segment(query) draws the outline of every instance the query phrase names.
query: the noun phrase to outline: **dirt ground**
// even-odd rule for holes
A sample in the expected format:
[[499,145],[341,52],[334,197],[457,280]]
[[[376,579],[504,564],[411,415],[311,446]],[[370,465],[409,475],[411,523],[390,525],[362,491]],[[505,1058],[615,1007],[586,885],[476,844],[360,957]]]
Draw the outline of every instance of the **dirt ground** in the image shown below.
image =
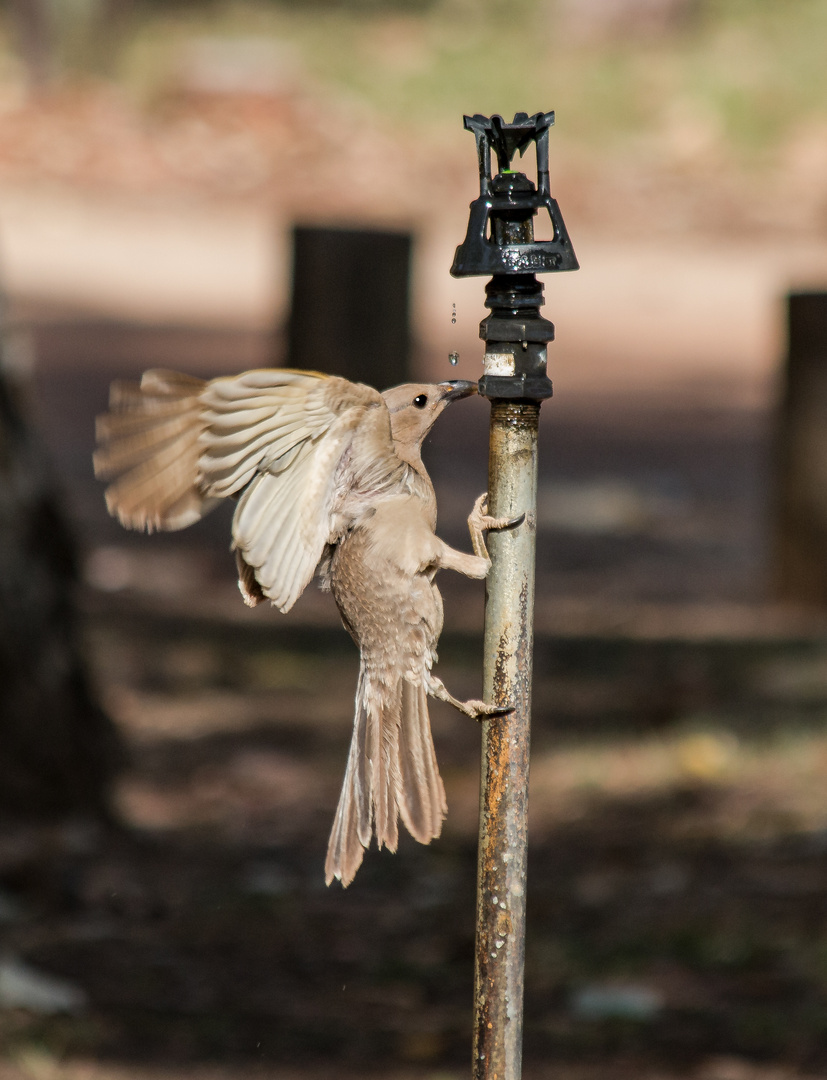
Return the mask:
[[[19,1007],[0,1009],[0,1080],[208,1080],[384,1077],[390,1080],[451,1080],[467,1074],[470,1034],[479,734],[473,724],[436,703],[431,714],[450,809],[443,836],[426,849],[403,838],[398,855],[371,852],[348,891],[323,886],[322,861],[348,744],[357,657],[326,596],[309,592],[289,617],[242,607],[232,575],[225,513],[177,536],[127,536],[107,516],[89,468],[94,415],[104,407],[109,379],[160,364],[208,375],[268,363],[282,354],[276,303],[285,286],[258,242],[259,210],[246,205],[218,221],[196,211],[169,236],[169,263],[130,298],[129,258],[111,263],[108,288],[80,280],[68,240],[51,261],[24,228],[8,274],[22,355],[34,356],[32,402],[82,547],[85,578],[79,599],[94,683],[130,747],[111,823],[9,824],[0,831],[0,953],[74,989],[73,1007],[50,1015]],[[562,296],[553,373],[560,389],[543,418],[528,909],[525,1076],[539,1079],[774,1080],[827,1077],[827,635],[823,618],[770,603],[774,351],[781,335],[766,307],[785,278],[777,263],[769,277],[741,240],[728,238],[715,274],[692,276],[676,309],[645,291],[652,263],[670,268],[675,293],[687,262],[670,241],[625,260],[623,244],[595,248],[601,291],[568,294],[578,333],[567,344]],[[464,515],[485,483],[486,405],[472,401],[433,434],[426,453],[439,493],[441,535],[464,545]],[[455,694],[477,694],[482,600],[479,585],[442,577],[447,612],[439,672]],[[440,372],[449,332],[425,328],[452,293],[421,286],[418,363]],[[51,187],[40,201],[69,238],[82,236],[89,195],[72,188],[57,199]],[[224,258],[179,289],[212,227],[221,232]],[[9,197],[18,224],[37,219],[36,193]],[[802,246],[789,274],[817,273],[823,253]],[[127,253],[154,211],[136,211],[122,228]],[[471,365],[477,302],[468,301],[462,363]],[[696,309],[709,314],[700,339],[687,343]],[[227,304],[212,321],[199,316],[220,293]],[[221,287],[239,264],[247,269],[227,293]],[[430,254],[454,243],[428,233]],[[740,283],[728,309],[723,280]],[[21,177],[0,156],[7,185]]]
[[[234,584],[224,514],[178,536],[130,537],[108,520],[88,468],[93,414],[102,407],[109,378],[144,362],[203,361],[262,355],[273,341],[256,334],[175,331],[79,319],[36,323],[36,404],[87,556],[82,604],[91,664],[102,700],[128,740],[130,759],[116,792],[117,827],[72,821],[51,829],[7,828],[0,838],[0,889],[13,906],[2,930],[7,953],[83,992],[84,1005],[65,1015],[0,1011],[4,1077],[286,1077],[359,1076],[451,1078],[464,1075],[469,1050],[479,738],[475,725],[436,703],[432,715],[450,809],[443,837],[426,849],[403,838],[398,855],[372,852],[348,891],[324,888],[321,866],[349,738],[356,655],[327,597],[311,591],[289,616],[242,607]],[[598,399],[569,415],[546,408],[539,557],[526,995],[526,1077],[691,1077],[713,1080],[827,1075],[825,925],[827,643],[819,620],[767,604],[767,478],[771,414],[755,407],[628,408],[619,416]],[[485,409],[476,401],[436,434],[428,450],[439,489],[444,535],[461,544],[465,511],[484,482]],[[439,671],[455,694],[478,693],[482,594],[474,584],[442,576],[447,608]]]

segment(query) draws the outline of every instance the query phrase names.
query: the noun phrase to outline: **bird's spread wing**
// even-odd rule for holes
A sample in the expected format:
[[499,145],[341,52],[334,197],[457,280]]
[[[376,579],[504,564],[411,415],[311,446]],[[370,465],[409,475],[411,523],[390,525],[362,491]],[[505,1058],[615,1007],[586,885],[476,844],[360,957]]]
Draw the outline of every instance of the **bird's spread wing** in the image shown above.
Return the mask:
[[[233,545],[265,596],[284,612],[290,609],[312,577],[325,549],[350,524],[348,502],[355,486],[354,443],[371,432],[390,472],[399,467],[392,443],[388,413],[380,394],[370,387],[327,376],[278,369],[249,372],[236,378],[213,380],[203,396],[207,426],[202,441],[200,464],[203,487],[214,497],[243,491],[233,521]],[[261,596],[257,590],[247,588],[246,599],[254,604]]]
[[[164,371],[146,372],[140,385],[115,384],[109,413],[98,420],[99,449],[95,458],[96,473],[115,480],[106,493],[108,508],[129,528],[178,529],[193,523],[223,496],[240,496],[232,527],[243,592],[250,604],[268,596],[283,612],[291,607],[311,579],[327,545],[336,541],[349,524],[349,507],[354,489],[372,489],[392,481],[392,474],[402,466],[393,449],[388,411],[380,394],[370,387],[317,373],[267,368],[208,382]],[[361,455],[354,444],[365,446]]]

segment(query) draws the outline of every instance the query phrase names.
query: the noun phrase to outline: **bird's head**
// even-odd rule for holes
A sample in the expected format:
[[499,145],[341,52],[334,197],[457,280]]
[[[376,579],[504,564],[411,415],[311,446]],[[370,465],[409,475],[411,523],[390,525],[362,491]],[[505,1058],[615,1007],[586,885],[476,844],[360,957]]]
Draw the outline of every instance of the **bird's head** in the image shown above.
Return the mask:
[[411,455],[418,458],[422,442],[438,417],[451,402],[473,394],[477,392],[477,383],[465,380],[454,380],[433,384],[412,383],[400,385],[384,391],[382,395],[390,413],[392,434],[398,455],[407,461]]

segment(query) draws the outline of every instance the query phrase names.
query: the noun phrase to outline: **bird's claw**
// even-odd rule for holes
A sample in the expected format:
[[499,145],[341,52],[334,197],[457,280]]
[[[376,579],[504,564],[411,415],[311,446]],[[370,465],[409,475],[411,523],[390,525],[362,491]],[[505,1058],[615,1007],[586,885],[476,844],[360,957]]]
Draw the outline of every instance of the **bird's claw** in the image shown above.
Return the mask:
[[462,710],[467,715],[478,722],[481,722],[486,720],[497,719],[510,714],[515,711],[513,706],[494,706],[478,700],[470,700],[462,704]]
[[478,498],[473,508],[472,517],[476,526],[482,531],[502,530],[518,526],[524,522],[526,517],[525,512],[510,518],[490,516],[488,512],[488,499],[487,492]]
[[515,527],[523,523],[526,518],[526,513],[524,512],[505,521],[501,528],[510,528]]
[[502,707],[489,707],[485,715],[479,717],[479,720],[492,719],[498,719],[514,713],[516,708],[512,706],[504,706]]

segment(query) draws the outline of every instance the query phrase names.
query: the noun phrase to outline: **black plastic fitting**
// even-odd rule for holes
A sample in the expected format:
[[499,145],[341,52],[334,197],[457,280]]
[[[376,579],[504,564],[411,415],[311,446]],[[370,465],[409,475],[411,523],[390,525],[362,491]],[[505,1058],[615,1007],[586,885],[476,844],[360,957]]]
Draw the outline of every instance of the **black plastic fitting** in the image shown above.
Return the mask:
[[[535,274],[575,270],[579,267],[557,203],[551,196],[548,167],[548,137],[555,113],[517,113],[509,124],[500,115],[464,117],[464,126],[476,136],[481,194],[471,204],[466,240],[457,248],[451,272],[454,277],[493,274],[486,288],[486,305],[492,313],[480,325],[480,336],[486,343],[484,374],[479,383],[479,393],[490,398],[538,400],[551,396],[552,387],[546,373],[546,344],[554,338],[554,325],[540,314],[544,291]],[[523,173],[509,168],[515,152],[522,154],[533,142],[537,150],[537,186]],[[534,240],[534,217],[542,209],[548,213],[553,229],[552,240]],[[496,154],[499,173],[491,178],[491,152]]]

